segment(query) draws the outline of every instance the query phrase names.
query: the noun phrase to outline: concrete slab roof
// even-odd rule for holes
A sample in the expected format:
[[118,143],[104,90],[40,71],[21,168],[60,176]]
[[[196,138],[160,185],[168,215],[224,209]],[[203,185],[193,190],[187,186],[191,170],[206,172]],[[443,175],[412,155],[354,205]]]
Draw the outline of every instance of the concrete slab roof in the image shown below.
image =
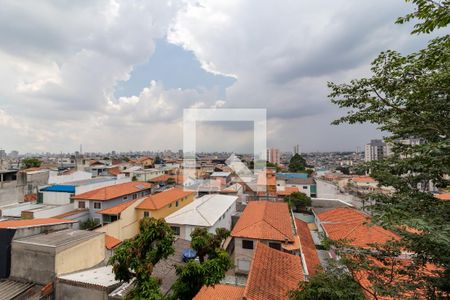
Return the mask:
[[109,287],[117,285],[121,282],[115,279],[115,275],[112,270],[112,266],[105,266],[101,267],[73,273],[60,276],[58,276],[58,280],[67,283],[73,282],[76,283],[83,283],[89,285],[93,285],[103,287]]
[[64,246],[69,247],[73,245],[79,244],[80,242],[88,240],[92,238],[101,235],[105,235],[103,233],[92,231],[66,229],[45,234],[45,233],[40,234],[20,239],[15,240],[14,243],[28,244],[32,245],[39,246],[54,248],[62,247]]

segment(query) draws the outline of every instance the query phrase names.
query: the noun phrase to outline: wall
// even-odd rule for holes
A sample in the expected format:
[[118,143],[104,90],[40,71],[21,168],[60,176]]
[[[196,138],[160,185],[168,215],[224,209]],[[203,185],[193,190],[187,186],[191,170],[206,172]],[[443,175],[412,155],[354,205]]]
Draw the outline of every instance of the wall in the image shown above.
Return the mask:
[[71,247],[57,252],[55,259],[55,270],[56,274],[63,274],[73,272],[84,269],[92,267],[100,263],[104,260],[105,256],[105,235],[103,234],[91,238],[88,240],[77,244]]
[[[238,237],[234,238],[234,240],[235,245],[234,246],[234,252],[235,262],[234,260],[235,267],[235,271],[238,273],[244,273],[244,274],[248,273],[248,270],[245,270],[239,269],[239,260],[243,260],[249,262],[249,266],[251,266],[251,263],[256,245],[257,241],[261,242],[268,246],[269,242],[273,242],[280,243],[280,241],[258,240],[242,238],[237,238]],[[243,249],[242,246],[242,240],[253,240],[253,249]]]
[[56,216],[70,211],[73,210],[73,204],[68,204],[64,205],[56,206],[45,207],[22,211],[22,214],[21,214],[24,219],[41,218],[48,218]]
[[58,205],[62,205],[71,203],[70,200],[71,193],[61,192],[56,192],[45,191],[41,192],[43,196],[43,203],[45,204]]
[[60,299],[83,300],[108,300],[108,291],[98,290],[100,289],[91,288],[80,286],[73,285],[57,281],[55,295],[55,299]]
[[36,245],[17,243],[13,241],[12,243],[11,260],[11,271],[10,276],[13,277],[23,279],[45,285],[46,284],[55,278],[55,248],[44,247]]
[[138,211],[134,208],[137,206],[145,199],[143,198],[138,200],[123,211],[122,211],[120,215],[120,219],[114,222],[105,225],[95,230],[95,231],[99,232],[103,232],[120,240],[130,239],[139,233],[139,216]]
[[68,175],[57,175],[56,172],[50,172],[50,174],[48,182],[50,184],[57,184],[75,181],[83,180],[92,178],[92,174],[89,172],[81,171],[77,171],[73,173]]

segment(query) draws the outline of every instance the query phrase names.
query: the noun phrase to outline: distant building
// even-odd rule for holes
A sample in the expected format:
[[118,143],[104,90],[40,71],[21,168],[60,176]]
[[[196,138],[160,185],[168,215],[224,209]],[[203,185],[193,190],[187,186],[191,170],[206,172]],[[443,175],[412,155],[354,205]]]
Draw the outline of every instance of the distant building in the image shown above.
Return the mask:
[[280,164],[280,153],[279,149],[275,148],[270,148],[268,149],[267,150],[267,161],[271,163],[278,164]]
[[0,159],[2,159],[6,158],[6,151],[2,149],[0,149]]
[[293,155],[298,154],[300,154],[300,148],[298,144],[294,146],[293,149]]
[[386,145],[382,140],[376,139],[375,140],[371,140],[371,142],[365,145],[365,161],[367,162],[379,160],[383,159],[386,153]]

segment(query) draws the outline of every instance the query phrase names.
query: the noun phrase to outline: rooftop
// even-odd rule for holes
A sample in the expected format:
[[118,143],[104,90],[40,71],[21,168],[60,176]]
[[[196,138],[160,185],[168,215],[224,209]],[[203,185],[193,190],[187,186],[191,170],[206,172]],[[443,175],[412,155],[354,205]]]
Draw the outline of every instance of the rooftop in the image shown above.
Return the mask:
[[301,257],[283,252],[271,248],[262,243],[258,242],[256,246],[244,294],[247,300],[257,300],[288,299],[288,292],[297,288],[299,283],[304,280],[304,275],[302,270]]
[[231,175],[231,173],[229,172],[214,172],[209,176],[214,177],[227,177]]
[[109,200],[130,194],[149,189],[152,187],[152,184],[145,182],[141,182],[135,181],[137,182],[130,182],[113,185],[97,189],[80,194],[74,196],[71,198],[78,200],[89,200],[104,201]]
[[287,240],[293,243],[294,237],[290,212],[287,204],[282,202],[257,201],[253,201],[248,204],[231,233],[232,237],[242,237],[258,239],[273,240],[283,241]]
[[244,287],[235,286],[231,285],[223,284],[217,284],[214,286],[203,286],[201,289],[193,299],[194,300],[242,300],[244,292]]
[[119,245],[119,244],[123,242],[119,240],[112,236],[105,234],[105,247],[110,250],[114,248]]
[[321,266],[318,254],[309,228],[307,223],[297,218],[295,218],[296,225],[297,229],[297,233],[300,239],[301,247],[302,252],[304,256],[306,264],[306,267],[310,276],[315,274]]
[[52,232],[45,234],[45,233],[32,236],[20,239],[14,240],[15,243],[31,244],[33,245],[49,247],[58,248],[58,247],[75,245],[80,243],[81,241],[88,240],[94,237],[105,234],[100,232],[80,230],[66,229],[59,231]]
[[53,218],[36,218],[38,219],[22,220],[14,220],[0,221],[0,228],[9,229],[25,228],[32,227],[36,227],[40,226],[57,224],[76,223],[77,221],[72,220],[68,220]]
[[58,276],[58,281],[68,283],[72,282],[79,283],[83,283],[87,285],[99,287],[109,287],[114,286],[120,284],[121,281],[115,280],[115,275],[112,270],[112,266],[106,266],[84,271],[63,275]]
[[137,201],[140,200],[142,200],[142,197],[141,199],[131,200],[108,208],[98,211],[97,213],[101,214],[112,215],[116,215],[120,213],[129,207]]
[[237,196],[233,196],[217,194],[210,194],[197,199],[173,213],[165,218],[166,222],[172,224],[184,224],[209,227],[214,225],[225,212],[235,203],[238,198]]
[[174,202],[182,198],[193,194],[193,191],[186,191],[181,188],[174,187],[157,194],[151,195],[145,198],[136,208],[138,209],[157,210],[162,208],[169,204]]

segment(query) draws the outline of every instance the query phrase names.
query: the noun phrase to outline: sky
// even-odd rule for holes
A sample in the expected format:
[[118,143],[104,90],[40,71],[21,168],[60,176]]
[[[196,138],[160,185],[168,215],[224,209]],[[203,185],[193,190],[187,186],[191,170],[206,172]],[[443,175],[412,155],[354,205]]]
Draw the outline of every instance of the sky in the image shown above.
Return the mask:
[[[381,51],[390,49],[408,53],[424,47],[431,36],[410,35],[412,24],[396,25],[394,21],[414,8],[402,0],[338,0],[294,1],[238,0],[216,1],[199,0],[141,1],[130,0],[32,1],[0,0],[0,149],[28,152],[75,152],[82,143],[84,152],[179,149],[183,148],[183,108],[263,108],[267,110],[267,146],[289,151],[298,143],[302,151],[340,151],[353,150],[382,135],[373,125],[331,126],[332,121],[346,113],[328,101],[327,81],[341,83],[370,74],[370,63]],[[213,122],[197,126],[197,150],[251,152],[253,124],[238,125],[231,122]]]

